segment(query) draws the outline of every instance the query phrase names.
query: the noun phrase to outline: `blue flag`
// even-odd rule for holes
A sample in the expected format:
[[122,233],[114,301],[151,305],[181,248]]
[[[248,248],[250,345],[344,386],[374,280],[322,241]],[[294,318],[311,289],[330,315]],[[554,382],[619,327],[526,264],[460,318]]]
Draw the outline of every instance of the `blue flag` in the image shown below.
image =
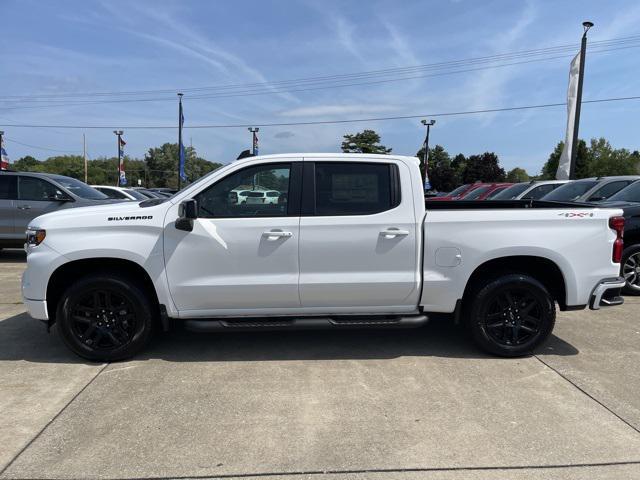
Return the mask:
[[187,178],[185,172],[185,150],[184,145],[182,139],[182,130],[184,122],[184,118],[182,105],[181,98],[179,107],[180,111],[179,120],[179,175],[182,180],[186,182]]

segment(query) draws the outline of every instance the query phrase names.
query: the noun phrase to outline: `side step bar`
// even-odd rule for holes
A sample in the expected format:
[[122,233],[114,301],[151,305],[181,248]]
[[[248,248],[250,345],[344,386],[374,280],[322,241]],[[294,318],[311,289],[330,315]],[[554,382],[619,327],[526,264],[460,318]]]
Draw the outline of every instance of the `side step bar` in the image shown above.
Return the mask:
[[263,331],[276,330],[300,330],[340,328],[349,329],[372,328],[417,328],[427,323],[429,318],[425,315],[397,316],[349,316],[292,318],[288,317],[266,318],[209,319],[182,319],[185,329],[196,332],[207,332],[227,330],[259,330]]

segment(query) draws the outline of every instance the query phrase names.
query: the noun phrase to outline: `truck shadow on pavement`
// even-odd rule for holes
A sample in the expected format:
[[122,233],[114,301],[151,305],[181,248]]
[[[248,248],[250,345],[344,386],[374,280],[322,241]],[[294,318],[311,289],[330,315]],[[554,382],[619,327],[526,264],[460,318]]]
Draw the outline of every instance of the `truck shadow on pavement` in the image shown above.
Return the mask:
[[26,263],[26,251],[19,249],[5,249],[0,252],[0,264],[7,263]]
[[[350,330],[267,332],[194,333],[179,329],[157,335],[146,349],[135,360],[160,359],[173,362],[260,361],[364,359],[389,359],[407,356],[424,356],[458,358],[495,358],[480,351],[466,339],[463,330],[445,319],[434,319],[423,328],[408,330]],[[55,326],[49,335],[44,326],[26,314],[19,314],[0,322],[0,361],[25,361],[39,363],[91,363],[76,356],[67,349],[58,336]],[[576,348],[555,335],[536,354],[568,356],[579,353]]]

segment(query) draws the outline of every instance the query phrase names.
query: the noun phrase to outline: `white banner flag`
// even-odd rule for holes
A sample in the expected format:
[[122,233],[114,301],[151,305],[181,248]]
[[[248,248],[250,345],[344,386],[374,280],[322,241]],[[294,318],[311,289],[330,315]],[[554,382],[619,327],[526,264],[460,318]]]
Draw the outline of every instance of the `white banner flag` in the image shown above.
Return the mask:
[[575,123],[576,107],[580,61],[580,53],[578,53],[571,62],[570,67],[569,83],[567,95],[567,122],[566,133],[563,151],[560,157],[556,177],[557,180],[568,180],[570,175],[570,166],[572,153],[571,148]]

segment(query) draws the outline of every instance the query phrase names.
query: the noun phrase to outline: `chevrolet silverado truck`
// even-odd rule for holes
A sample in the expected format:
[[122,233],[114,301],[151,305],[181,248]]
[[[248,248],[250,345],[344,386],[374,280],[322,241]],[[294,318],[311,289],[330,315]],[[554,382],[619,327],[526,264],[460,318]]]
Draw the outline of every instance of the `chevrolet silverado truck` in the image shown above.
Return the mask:
[[[422,326],[434,314],[447,314],[467,331],[481,349],[500,356],[527,355],[549,337],[555,324],[556,310],[595,309],[622,304],[619,292],[626,282],[619,276],[624,222],[621,209],[535,201],[473,202],[429,202],[426,209],[418,159],[388,155],[321,154],[289,154],[247,158],[221,167],[169,198],[73,209],[42,215],[31,222],[27,231],[27,267],[22,280],[22,295],[31,316],[57,328],[63,341],[74,353],[91,360],[112,361],[131,357],[146,346],[154,329],[167,329],[176,322],[194,331],[336,328],[397,328]],[[275,202],[239,202],[239,191],[275,191]]]

